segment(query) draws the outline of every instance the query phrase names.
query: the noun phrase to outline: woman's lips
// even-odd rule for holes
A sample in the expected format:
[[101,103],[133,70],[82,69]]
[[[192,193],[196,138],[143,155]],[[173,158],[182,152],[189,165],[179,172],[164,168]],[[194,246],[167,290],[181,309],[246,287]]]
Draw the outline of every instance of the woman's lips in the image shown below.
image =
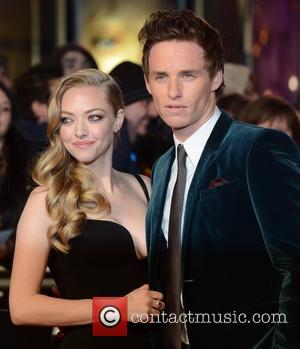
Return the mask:
[[83,149],[90,147],[94,142],[90,141],[85,141],[81,142],[74,142],[73,145],[78,148]]

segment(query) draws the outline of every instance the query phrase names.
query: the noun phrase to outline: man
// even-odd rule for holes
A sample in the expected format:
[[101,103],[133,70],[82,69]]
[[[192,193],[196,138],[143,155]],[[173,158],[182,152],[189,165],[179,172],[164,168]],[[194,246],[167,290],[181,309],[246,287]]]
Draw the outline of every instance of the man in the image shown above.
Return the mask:
[[57,65],[38,64],[31,67],[24,73],[16,79],[14,89],[21,112],[22,119],[20,125],[22,134],[27,141],[31,142],[35,150],[39,152],[43,150],[47,144],[48,107],[48,101],[52,92],[54,91],[60,80],[63,74],[61,67]]
[[[216,96],[223,84],[223,48],[219,33],[206,22],[189,11],[158,12],[150,16],[138,35],[143,47],[143,67],[147,86],[159,115],[172,128],[175,145],[156,162],[153,171],[153,189],[147,217],[150,289],[161,290],[165,295],[166,309],[170,315],[186,314],[190,316],[185,325],[164,324],[153,331],[153,348],[180,348],[181,340],[188,341],[192,349],[300,348],[300,156],[295,145],[288,136],[280,132],[256,127],[234,121],[216,107]],[[278,314],[278,318],[274,319],[271,314]]]
[[146,88],[143,76],[143,71],[141,66],[131,62],[125,61],[116,66],[110,73],[116,80],[120,86],[124,99],[126,118],[120,133],[120,138],[117,143],[116,147],[114,151],[113,164],[114,168],[120,171],[132,173],[138,173],[142,171],[135,147],[135,143],[138,135],[142,135],[146,133],[147,127],[149,122],[152,118],[157,116],[156,112],[152,107],[153,101]]

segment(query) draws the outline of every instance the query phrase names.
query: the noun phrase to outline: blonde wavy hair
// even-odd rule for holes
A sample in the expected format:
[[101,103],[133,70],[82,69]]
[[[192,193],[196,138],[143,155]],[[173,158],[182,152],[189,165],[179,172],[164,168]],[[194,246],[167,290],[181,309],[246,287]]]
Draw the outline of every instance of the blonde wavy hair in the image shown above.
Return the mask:
[[48,111],[49,120],[48,125],[48,131],[49,146],[39,159],[33,171],[33,180],[39,185],[47,188],[46,205],[47,211],[52,220],[47,232],[48,238],[51,246],[64,253],[68,253],[70,249],[69,240],[80,235],[86,218],[88,213],[92,214],[97,213],[109,214],[111,208],[109,203],[104,196],[100,194],[97,188],[96,178],[91,172],[68,153],[61,140],[59,133],[61,123],[60,118],[61,102],[66,91],[73,87],[88,86],[98,87],[104,90],[107,98],[113,109],[115,115],[124,108],[122,94],[118,85],[112,77],[95,69],[85,69],[74,73],[62,80],[57,89],[51,98]]

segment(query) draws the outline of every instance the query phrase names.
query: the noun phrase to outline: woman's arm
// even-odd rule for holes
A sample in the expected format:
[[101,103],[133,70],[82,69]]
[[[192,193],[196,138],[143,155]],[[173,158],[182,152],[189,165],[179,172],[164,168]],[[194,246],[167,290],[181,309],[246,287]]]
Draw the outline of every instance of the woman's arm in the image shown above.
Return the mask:
[[[88,324],[92,322],[92,299],[71,300],[55,298],[40,294],[40,287],[44,275],[50,248],[47,236],[47,230],[50,223],[50,219],[46,211],[45,199],[47,192],[41,188],[37,188],[31,193],[23,212],[18,226],[16,244],[11,281],[10,294],[10,312],[13,323],[19,325],[71,326],[76,325]],[[159,313],[155,305],[162,297],[160,293],[148,290],[144,287],[135,290],[128,294],[128,320],[132,313]]]
[[10,292],[10,313],[13,322],[18,325],[28,325],[67,326],[92,323],[92,299],[74,300],[59,299],[40,294],[40,286],[45,273],[50,246],[47,237],[47,229],[50,223],[50,219],[46,211],[45,199],[47,192],[41,188],[37,188],[31,193],[23,212],[18,225],[15,251],[11,281]]

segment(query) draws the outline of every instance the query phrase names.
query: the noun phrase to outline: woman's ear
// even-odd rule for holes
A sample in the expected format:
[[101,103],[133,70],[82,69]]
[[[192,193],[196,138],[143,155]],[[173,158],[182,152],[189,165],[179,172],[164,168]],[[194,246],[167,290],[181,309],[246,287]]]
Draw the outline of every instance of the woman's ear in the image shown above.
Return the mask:
[[118,133],[120,130],[122,126],[124,120],[125,114],[125,113],[124,109],[119,109],[117,113],[116,118],[115,120],[113,129],[115,133]]
[[223,74],[221,70],[219,70],[216,74],[212,81],[212,91],[216,91],[219,88],[223,81]]

